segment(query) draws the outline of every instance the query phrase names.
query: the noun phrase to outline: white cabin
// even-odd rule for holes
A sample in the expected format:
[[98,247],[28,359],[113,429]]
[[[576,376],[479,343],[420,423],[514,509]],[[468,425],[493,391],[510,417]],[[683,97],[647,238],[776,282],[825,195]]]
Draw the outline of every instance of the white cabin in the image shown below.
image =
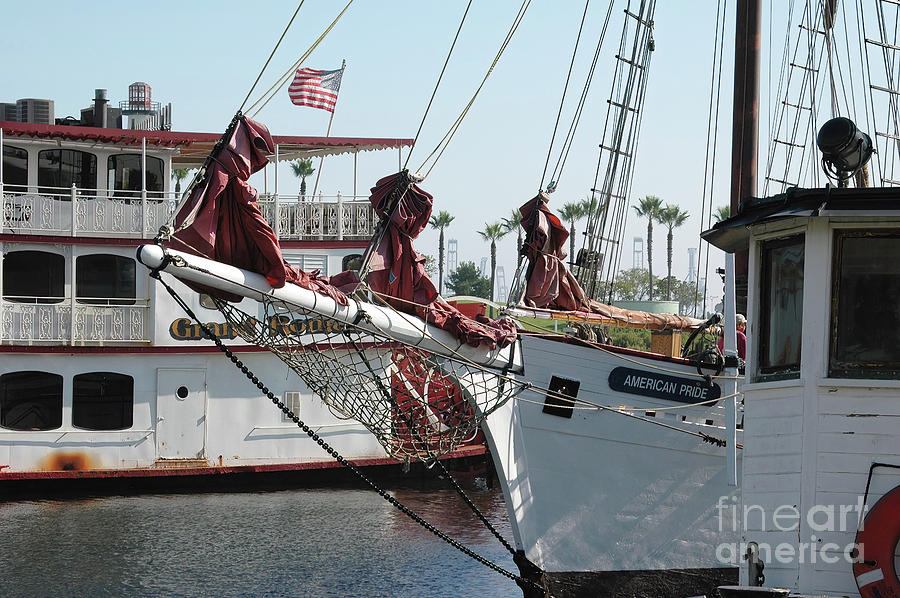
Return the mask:
[[[711,243],[729,252],[749,248],[748,337],[745,401],[742,504],[724,505],[720,515],[725,524],[740,532],[741,545],[731,551],[741,565],[741,583],[753,585],[744,558],[748,543],[756,543],[764,565],[765,587],[783,588],[806,595],[855,596],[873,577],[854,575],[852,563],[873,558],[855,544],[860,521],[882,496],[900,485],[900,313],[900,196],[895,189],[795,189],[783,195],[745,202],[738,214],[704,234]],[[893,526],[900,537],[900,511],[893,513]]]

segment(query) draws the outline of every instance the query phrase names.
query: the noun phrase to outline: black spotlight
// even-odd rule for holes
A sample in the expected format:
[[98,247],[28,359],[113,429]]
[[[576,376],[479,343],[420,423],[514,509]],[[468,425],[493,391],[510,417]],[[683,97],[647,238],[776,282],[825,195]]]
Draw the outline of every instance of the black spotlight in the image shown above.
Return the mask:
[[820,128],[817,138],[817,145],[822,153],[822,162],[826,175],[842,183],[854,176],[859,170],[867,164],[873,152],[871,138],[865,133],[859,130],[850,119],[843,117],[837,117],[828,121]]

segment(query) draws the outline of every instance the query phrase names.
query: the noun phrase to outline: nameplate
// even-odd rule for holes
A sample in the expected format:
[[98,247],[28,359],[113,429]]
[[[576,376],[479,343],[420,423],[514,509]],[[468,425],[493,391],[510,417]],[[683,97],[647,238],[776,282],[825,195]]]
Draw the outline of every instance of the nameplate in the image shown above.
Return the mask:
[[609,387],[613,390],[627,393],[685,403],[692,403],[718,399],[722,393],[720,387],[716,383],[709,384],[704,380],[681,377],[643,370],[623,367],[617,367],[610,372],[608,380]]

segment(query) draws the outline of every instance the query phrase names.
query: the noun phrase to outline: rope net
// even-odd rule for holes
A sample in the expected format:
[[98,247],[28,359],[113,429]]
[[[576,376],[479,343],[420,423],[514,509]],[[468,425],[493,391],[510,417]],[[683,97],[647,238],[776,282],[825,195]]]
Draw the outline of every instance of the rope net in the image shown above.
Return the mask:
[[480,425],[487,416],[523,389],[522,385],[470,362],[439,356],[415,347],[404,345],[385,335],[333,320],[280,301],[266,300],[259,303],[259,313],[250,314],[232,303],[215,299],[217,307],[242,338],[273,353],[297,374],[338,418],[357,420],[373,433],[390,456],[401,461],[421,460],[428,463],[466,444],[483,441]]

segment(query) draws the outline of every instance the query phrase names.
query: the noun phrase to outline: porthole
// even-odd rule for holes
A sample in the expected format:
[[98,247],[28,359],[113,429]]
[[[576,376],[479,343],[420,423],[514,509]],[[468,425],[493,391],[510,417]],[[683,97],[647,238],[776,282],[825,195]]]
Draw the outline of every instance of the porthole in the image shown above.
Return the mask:
[[189,396],[189,391],[187,387],[183,385],[176,390],[176,396],[180,399],[185,399]]

